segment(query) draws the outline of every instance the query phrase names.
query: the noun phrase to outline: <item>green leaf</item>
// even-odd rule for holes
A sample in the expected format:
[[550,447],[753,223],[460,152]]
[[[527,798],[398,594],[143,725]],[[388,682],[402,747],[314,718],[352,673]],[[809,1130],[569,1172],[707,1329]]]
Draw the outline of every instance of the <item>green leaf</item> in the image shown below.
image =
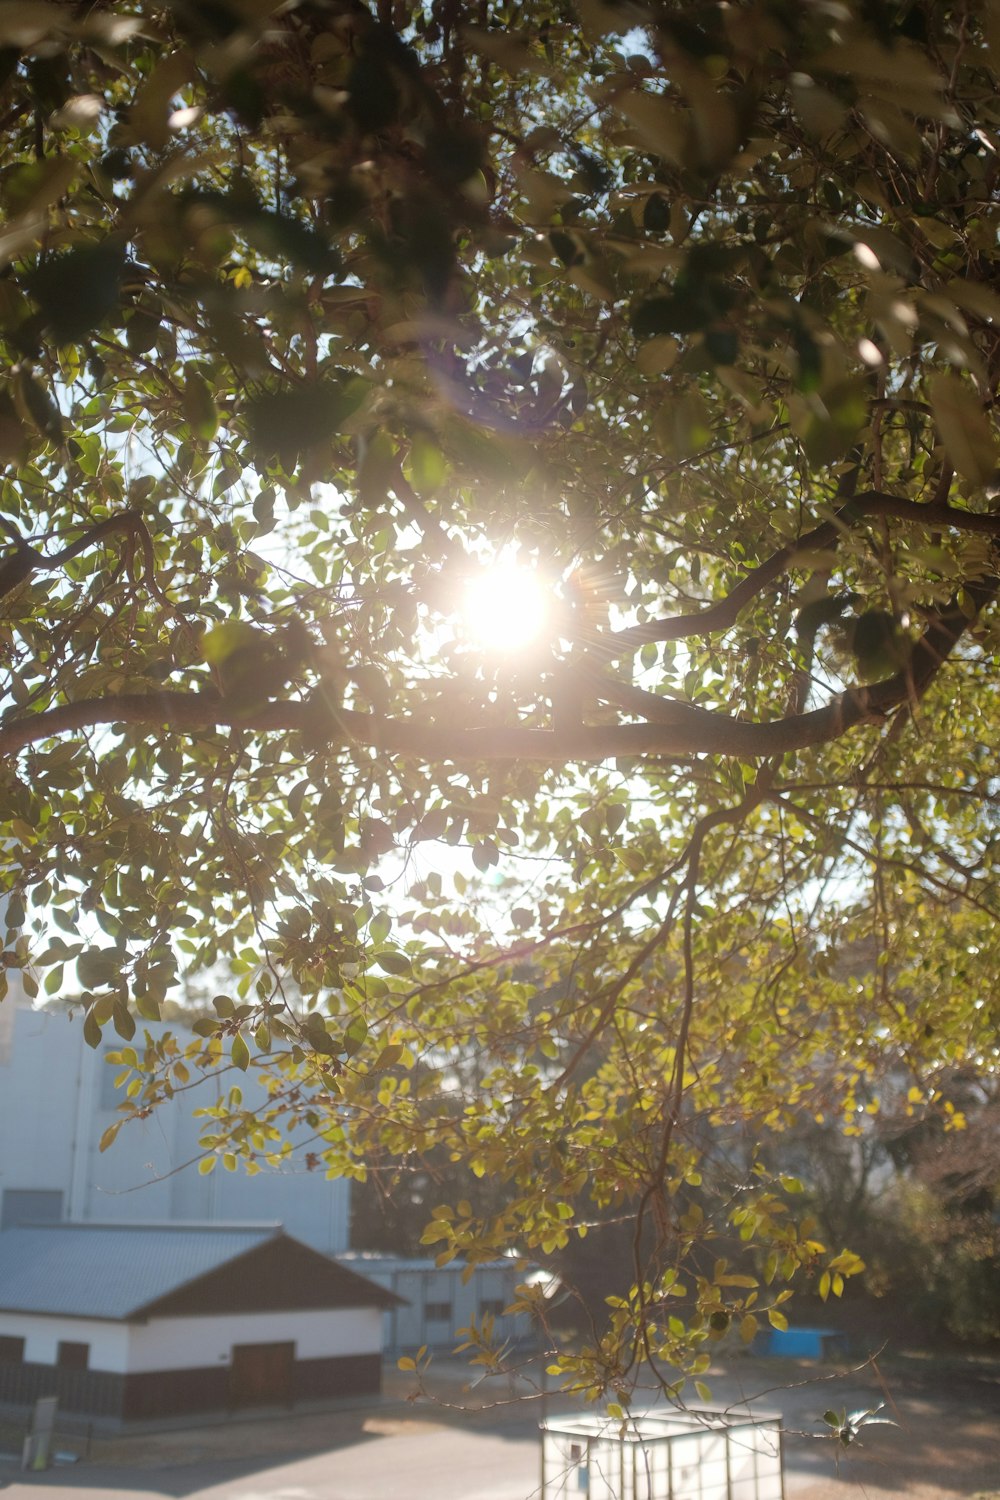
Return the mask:
[[161,1017],[160,1004],[156,997],[147,991],[136,993],[134,999],[137,1012],[144,1020],[159,1021]]
[[233,620],[217,625],[203,634],[200,642],[203,658],[209,665],[218,666],[227,662],[236,652],[249,648],[263,652],[269,643],[269,637],[256,627],[244,621]]
[[353,1017],[346,1030],[343,1037],[342,1049],[349,1056],[353,1056],[361,1049],[368,1037],[368,1026],[363,1016],[359,1014]]
[[416,490],[422,495],[433,495],[443,484],[447,475],[448,467],[443,454],[437,444],[424,435],[419,435],[413,441],[404,469]]
[[824,468],[841,458],[855,443],[868,422],[867,393],[861,380],[849,380],[822,391],[820,396],[814,398],[815,413],[808,424],[804,436],[805,452],[811,464]]
[[96,1049],[101,1045],[102,1037],[101,1027],[95,1018],[92,1008],[85,1017],[83,1025],[83,1034],[86,1044],[90,1047]]
[[102,244],[71,249],[65,253],[43,258],[25,280],[26,287],[40,308],[41,316],[57,344],[77,343],[100,325],[116,306],[125,264],[124,251],[119,244],[107,241]]
[[473,863],[478,870],[484,873],[497,863],[499,859],[499,850],[495,842],[487,839],[476,844],[473,849]]
[[436,808],[429,811],[422,817],[415,827],[414,832],[414,838],[424,840],[436,840],[443,836],[448,826],[449,816],[446,810],[442,808]]
[[236,1032],[233,1036],[231,1044],[231,1056],[233,1064],[242,1071],[246,1072],[249,1066],[250,1058],[250,1052],[241,1032]]
[[372,1072],[377,1073],[385,1070],[395,1065],[403,1055],[404,1049],[400,1044],[389,1044],[382,1049],[372,1066]]
[[218,430],[219,416],[211,388],[205,378],[198,371],[189,371],[185,378],[183,393],[183,407],[185,418],[194,435],[204,440],[212,439]]
[[993,430],[980,399],[969,385],[953,374],[943,373],[932,377],[928,384],[928,393],[935,423],[949,457],[957,472],[975,485],[985,485],[993,479],[997,471],[997,450]]
[[373,916],[368,929],[370,941],[376,945],[381,944],[388,937],[392,927],[392,918],[388,910],[382,909]]
[[136,1029],[135,1021],[124,1002],[117,999],[113,1009],[112,1020],[116,1033],[125,1040],[130,1040],[134,1037]]
[[253,397],[247,404],[247,417],[252,444],[262,459],[277,455],[286,469],[293,468],[301,454],[329,443],[331,436],[340,430],[358,411],[371,391],[367,380],[345,374],[341,379],[310,383]]

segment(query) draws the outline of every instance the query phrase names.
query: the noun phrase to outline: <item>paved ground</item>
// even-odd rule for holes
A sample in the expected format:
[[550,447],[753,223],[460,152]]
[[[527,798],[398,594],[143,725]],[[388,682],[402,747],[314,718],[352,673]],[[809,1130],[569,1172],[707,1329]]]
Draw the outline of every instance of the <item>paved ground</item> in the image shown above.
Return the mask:
[[[432,1400],[407,1401],[403,1377],[390,1373],[387,1396],[377,1407],[368,1402],[321,1415],[268,1417],[186,1432],[175,1430],[94,1445],[90,1460],[35,1476],[21,1476],[15,1463],[0,1464],[0,1484],[5,1500],[151,1500],[161,1496],[210,1500],[536,1500],[539,1480],[538,1403],[514,1399],[505,1383],[493,1391],[488,1383],[470,1394],[456,1372],[443,1366],[436,1376]],[[1000,1374],[990,1366],[919,1367],[885,1376],[871,1370],[843,1375],[804,1365],[748,1360],[709,1377],[716,1402],[735,1403],[750,1397],[781,1412],[786,1430],[786,1494],[793,1500],[964,1500],[977,1492],[1000,1489]],[[900,1426],[873,1428],[859,1448],[843,1450],[821,1435],[823,1410],[867,1408],[887,1398]],[[465,1410],[471,1400],[485,1403],[478,1412]],[[550,1397],[553,1414],[566,1405]]]

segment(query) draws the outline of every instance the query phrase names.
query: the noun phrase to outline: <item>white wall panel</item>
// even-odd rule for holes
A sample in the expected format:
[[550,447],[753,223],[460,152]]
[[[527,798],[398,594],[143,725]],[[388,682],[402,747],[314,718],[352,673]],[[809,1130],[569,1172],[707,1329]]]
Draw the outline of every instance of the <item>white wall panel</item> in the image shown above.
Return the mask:
[[326,1311],[319,1310],[151,1319],[148,1324],[129,1326],[129,1372],[211,1367],[229,1362],[232,1345],[294,1341],[298,1360],[381,1353],[381,1314],[377,1308],[350,1308]]
[[124,1324],[88,1319],[58,1318],[0,1311],[0,1334],[25,1338],[25,1361],[49,1365],[56,1364],[57,1346],[60,1341],[90,1344],[88,1369],[123,1374],[128,1370],[128,1328]]
[[[127,1122],[109,1151],[99,1153],[100,1136],[115,1117],[116,1097],[108,1086],[118,1070],[106,1064],[105,1054],[124,1045],[114,1036],[97,1052],[83,1044],[81,1017],[4,1004],[4,1044],[0,1049],[0,1188],[62,1190],[65,1216],[68,1220],[98,1222],[247,1220],[281,1222],[288,1233],[324,1253],[337,1254],[348,1248],[349,1182],[327,1180],[322,1171],[310,1172],[296,1155],[279,1170],[266,1169],[255,1176],[218,1171],[207,1177],[184,1165],[198,1156],[198,1133],[204,1122],[193,1119],[192,1110],[215,1103],[221,1084],[214,1076],[156,1110],[148,1120]],[[267,1094],[252,1075],[240,1081],[246,1108],[266,1104]],[[143,1023],[155,1037],[172,1028],[183,1041],[180,1028]]]
[[90,1346],[89,1369],[121,1374],[173,1369],[200,1368],[229,1362],[233,1344],[295,1341],[297,1360],[380,1353],[381,1343],[381,1315],[377,1308],[348,1309],[152,1319],[146,1324],[123,1324],[87,1319],[47,1318],[35,1315],[0,1312],[0,1334],[25,1338],[25,1361],[55,1365],[59,1340],[86,1343]]

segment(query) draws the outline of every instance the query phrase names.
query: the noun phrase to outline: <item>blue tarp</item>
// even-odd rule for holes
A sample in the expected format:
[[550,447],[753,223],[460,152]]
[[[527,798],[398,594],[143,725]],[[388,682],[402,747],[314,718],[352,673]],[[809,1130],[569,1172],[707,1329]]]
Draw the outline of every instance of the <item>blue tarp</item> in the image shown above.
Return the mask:
[[790,1328],[786,1330],[771,1329],[766,1351],[769,1355],[796,1358],[821,1359],[834,1357],[839,1354],[847,1355],[847,1337],[843,1332],[830,1328],[812,1327]]

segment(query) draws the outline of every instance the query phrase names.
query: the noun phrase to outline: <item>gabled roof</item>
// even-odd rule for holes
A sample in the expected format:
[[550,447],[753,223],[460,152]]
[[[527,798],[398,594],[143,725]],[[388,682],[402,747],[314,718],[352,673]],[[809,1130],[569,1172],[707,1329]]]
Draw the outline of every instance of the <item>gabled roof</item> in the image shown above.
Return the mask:
[[17,1227],[0,1232],[0,1310],[124,1321],[156,1313],[165,1315],[393,1305],[399,1298],[282,1232],[279,1225],[123,1224],[55,1224]]

